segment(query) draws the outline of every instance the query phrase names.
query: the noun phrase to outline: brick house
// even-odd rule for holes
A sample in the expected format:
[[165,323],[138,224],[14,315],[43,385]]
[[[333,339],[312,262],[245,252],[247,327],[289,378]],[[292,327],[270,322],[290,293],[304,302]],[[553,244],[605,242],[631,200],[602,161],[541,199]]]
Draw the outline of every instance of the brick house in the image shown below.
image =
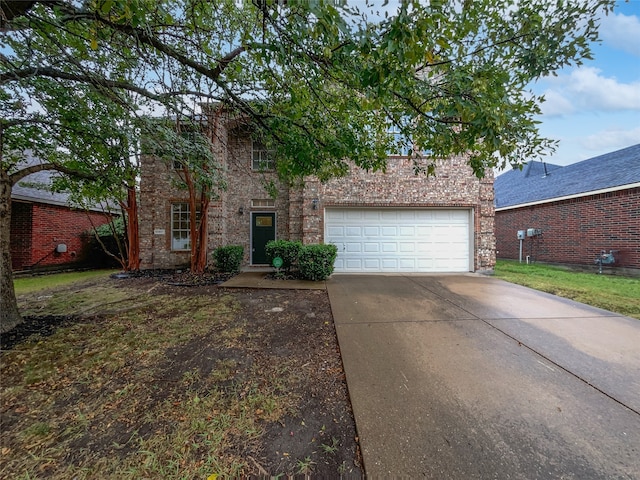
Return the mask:
[[[11,207],[10,246],[13,270],[16,271],[77,264],[85,262],[86,249],[89,239],[86,234],[91,228],[108,222],[112,217],[99,210],[88,211],[71,208],[68,203],[68,195],[61,193],[55,193],[39,187],[50,184],[52,172],[44,171],[27,176],[12,188]],[[38,161],[27,152],[25,160],[28,165]]]
[[522,170],[512,170],[495,178],[496,228],[497,257],[508,259],[519,259],[518,230],[541,229],[541,234],[523,239],[523,255],[542,262],[593,266],[597,255],[603,250],[607,252],[614,250],[615,266],[640,270],[640,144],[564,167],[536,162],[529,162]]
[[[289,186],[278,180],[263,145],[253,140],[245,128],[227,126],[218,130],[222,150],[217,156],[226,172],[227,188],[209,208],[209,248],[236,243],[244,246],[246,266],[266,265],[265,243],[273,239],[301,240],[304,244],[333,242],[338,248],[335,272],[464,272],[493,269],[495,263],[493,185],[492,171],[482,180],[477,179],[463,157],[454,157],[439,163],[436,177],[415,176],[410,158],[399,156],[390,157],[386,173],[368,173],[354,166],[349,176],[322,183],[313,178],[306,178],[303,186]],[[142,268],[173,268],[189,264],[188,195],[176,186],[173,166],[150,156],[143,156],[141,163],[140,228]],[[279,193],[272,199],[264,185],[269,181],[274,181]]]

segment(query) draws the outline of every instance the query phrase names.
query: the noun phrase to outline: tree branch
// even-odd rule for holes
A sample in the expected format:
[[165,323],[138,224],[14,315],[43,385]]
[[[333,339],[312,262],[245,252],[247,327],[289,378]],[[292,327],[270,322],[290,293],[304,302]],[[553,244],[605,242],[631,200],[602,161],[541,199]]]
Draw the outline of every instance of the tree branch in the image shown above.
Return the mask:
[[41,171],[52,170],[61,172],[71,176],[77,177],[89,180],[95,180],[97,176],[78,171],[59,164],[51,163],[41,163],[43,164],[31,165],[20,170],[10,175],[9,178],[12,186],[14,185],[22,179],[31,174],[36,173]]
[[85,75],[70,73],[50,67],[32,67],[3,73],[0,73],[0,86],[10,82],[34,76],[45,77],[56,79],[67,80],[80,83],[88,83],[98,87],[127,90],[139,94],[156,101],[162,102],[163,96],[151,92],[145,89],[128,82],[111,80],[91,75]]

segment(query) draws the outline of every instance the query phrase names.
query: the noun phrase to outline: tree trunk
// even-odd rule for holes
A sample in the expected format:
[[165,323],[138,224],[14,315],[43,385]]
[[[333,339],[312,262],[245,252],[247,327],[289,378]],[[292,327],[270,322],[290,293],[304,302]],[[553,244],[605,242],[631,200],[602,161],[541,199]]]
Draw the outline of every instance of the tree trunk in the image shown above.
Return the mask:
[[138,271],[140,268],[140,255],[139,232],[138,211],[136,191],[135,186],[127,186],[127,201],[126,212],[128,217],[127,228],[128,254],[128,259],[126,267],[127,271]]
[[202,192],[201,197],[200,210],[201,208],[200,222],[197,234],[197,247],[195,261],[192,268],[193,273],[198,273],[196,274],[204,273],[207,265],[208,243],[208,218],[209,196],[206,192]]
[[7,172],[0,168],[0,332],[5,333],[24,321],[23,320],[18,310],[13,281],[10,242],[11,210],[11,196],[12,184]]

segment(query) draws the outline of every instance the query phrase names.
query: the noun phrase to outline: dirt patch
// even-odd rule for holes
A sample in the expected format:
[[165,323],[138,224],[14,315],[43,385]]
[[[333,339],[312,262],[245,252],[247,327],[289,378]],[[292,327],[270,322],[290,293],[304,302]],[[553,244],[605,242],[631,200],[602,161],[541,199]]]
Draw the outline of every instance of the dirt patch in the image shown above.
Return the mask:
[[[225,289],[209,279],[198,279],[148,276],[111,279],[90,286],[103,294],[124,288],[136,309],[124,310],[119,302],[114,314],[95,315],[96,307],[91,307],[92,316],[49,315],[30,318],[20,330],[2,337],[2,385],[0,409],[3,438],[0,459],[0,477],[34,476],[56,478],[206,478],[212,474],[247,477],[311,475],[315,477],[363,477],[357,437],[327,294],[322,290]],[[55,290],[56,309],[68,294],[70,306],[82,290],[76,285],[66,291]],[[38,311],[47,312],[46,303]]]
[[69,324],[78,321],[76,317],[69,315],[46,315],[41,317],[35,316],[25,317],[24,322],[8,332],[4,333],[0,333],[0,350],[5,351],[10,350],[16,345],[24,342],[31,337],[38,337],[42,338],[51,335],[61,326],[65,324]]

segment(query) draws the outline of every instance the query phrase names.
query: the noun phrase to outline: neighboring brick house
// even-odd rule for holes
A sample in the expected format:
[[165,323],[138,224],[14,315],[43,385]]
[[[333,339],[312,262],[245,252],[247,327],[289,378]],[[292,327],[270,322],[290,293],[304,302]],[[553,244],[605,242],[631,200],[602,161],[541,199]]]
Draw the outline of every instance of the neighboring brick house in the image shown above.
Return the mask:
[[[54,193],[36,186],[50,185],[52,171],[42,171],[26,177],[13,187],[11,199],[11,212],[10,245],[13,271],[38,269],[47,267],[78,264],[89,260],[84,257],[89,238],[86,234],[91,228],[108,222],[112,218],[101,211],[88,211],[71,208],[68,204],[68,195],[61,193]],[[28,152],[25,159],[30,164],[37,161]]]
[[596,258],[601,251],[616,251],[614,266],[640,270],[640,144],[564,167],[536,162],[529,162],[522,170],[512,170],[497,177],[495,181],[497,254],[498,258],[519,259],[519,249],[518,230],[541,229],[541,235],[526,237],[523,243],[523,256],[527,256],[536,261],[565,264],[594,265]]
[[[455,157],[439,163],[435,177],[414,174],[412,161],[405,157],[390,157],[386,173],[369,173],[354,167],[349,176],[322,183],[313,178],[306,178],[303,186],[289,186],[279,181],[261,144],[252,140],[245,127],[219,129],[218,136],[225,147],[218,155],[226,174],[228,188],[209,208],[209,247],[240,243],[245,249],[245,265],[266,265],[265,243],[272,239],[300,240],[304,243],[332,243],[339,246],[335,272],[464,272],[493,269],[495,262],[493,186],[492,171],[482,180],[477,179],[463,157]],[[173,166],[153,157],[143,156],[141,166],[140,230],[142,268],[171,268],[189,264],[188,204],[186,191],[177,188]],[[271,198],[264,185],[270,181],[276,182],[278,193],[276,198]]]

